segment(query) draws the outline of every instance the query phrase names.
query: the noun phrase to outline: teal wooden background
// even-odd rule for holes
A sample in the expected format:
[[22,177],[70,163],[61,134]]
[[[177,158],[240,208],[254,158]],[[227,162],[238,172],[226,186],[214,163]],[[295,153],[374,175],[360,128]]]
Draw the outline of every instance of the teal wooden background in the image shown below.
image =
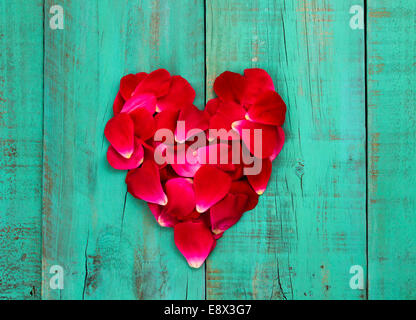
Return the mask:
[[[416,5],[415,1],[358,0],[107,0],[0,0],[0,299],[416,299],[416,170],[413,163],[416,158]],[[191,269],[174,246],[172,229],[159,228],[144,204],[127,194],[123,173],[111,169],[104,158],[107,145],[103,132],[122,75],[133,72],[150,71],[160,67],[187,78],[197,91],[196,104],[201,107],[213,96],[212,87],[215,76],[226,70],[240,72],[251,66],[268,70],[289,108],[286,123],[287,142],[276,163],[269,186],[256,209],[248,214],[222,238],[204,266],[197,270]],[[65,16],[65,30],[51,30],[49,8],[55,4],[63,5]],[[358,4],[365,9],[367,23],[364,29],[350,29],[350,7]],[[349,285],[351,265],[362,265],[366,278],[364,290],[352,290]],[[49,268],[57,264],[65,269],[65,290],[51,290]]]

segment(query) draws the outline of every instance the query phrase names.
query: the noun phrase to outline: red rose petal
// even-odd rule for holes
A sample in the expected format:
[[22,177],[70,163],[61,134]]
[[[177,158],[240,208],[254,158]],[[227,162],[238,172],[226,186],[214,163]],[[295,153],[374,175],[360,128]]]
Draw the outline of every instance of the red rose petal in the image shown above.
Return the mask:
[[213,116],[210,119],[208,136],[208,140],[211,141],[218,140],[222,141],[227,140],[239,140],[240,138],[238,134],[234,131],[232,131],[229,129],[231,126],[230,122],[222,115],[218,114]]
[[173,169],[171,165],[166,165],[159,171],[160,173],[160,177],[162,182],[165,182],[170,179],[177,178],[179,177]]
[[145,160],[141,167],[128,172],[126,179],[126,183],[128,187],[128,191],[135,197],[143,200],[148,202],[162,205],[166,205],[168,200],[166,195],[163,190],[160,179],[158,166],[154,162],[150,160]]
[[248,175],[247,178],[250,184],[257,194],[262,195],[266,189],[269,180],[272,172],[272,162],[268,159],[261,159],[263,160],[257,159],[262,162],[261,172],[257,175]]
[[149,94],[145,94],[135,95],[125,102],[125,103],[121,111],[121,112],[126,113],[131,113],[140,108],[144,108],[148,110],[152,115],[155,113],[156,105],[156,99],[154,95],[153,94]]
[[120,80],[120,93],[124,100],[127,100],[131,98],[133,92],[136,88],[140,81],[140,79],[134,74],[129,74],[125,76]]
[[211,165],[204,165],[195,173],[194,180],[194,186],[196,202],[196,210],[201,213],[206,211],[213,205],[222,199],[228,192],[231,186],[232,180],[230,176],[222,171],[216,167]]
[[215,165],[222,170],[227,171],[232,171],[235,169],[235,165],[232,162],[232,158],[231,147],[226,143],[218,143],[212,144],[197,149],[197,155],[199,164],[211,164]]
[[196,95],[195,91],[192,87],[187,80],[180,76],[173,76],[171,82],[170,88],[168,94],[162,98],[159,99],[157,103],[157,111],[169,110],[178,110],[184,107],[193,103]]
[[199,268],[204,262],[210,253],[216,245],[216,241],[209,228],[201,219],[197,221],[189,221],[176,224],[174,230],[174,240],[177,247],[186,259],[189,265],[194,268]]
[[126,158],[130,158],[133,153],[134,149],[134,124],[130,116],[124,113],[120,113],[110,119],[106,125],[104,132],[105,136],[110,143],[119,154]]
[[285,120],[286,106],[283,100],[277,92],[273,91],[267,91],[257,99],[253,105],[249,109],[246,115],[247,120],[264,124],[279,126],[282,126]]
[[265,70],[256,68],[246,69],[244,72],[244,76],[246,87],[245,85],[244,100],[244,105],[250,105],[254,103],[260,95],[261,95],[266,91],[270,90],[274,91],[274,85],[272,80],[269,74]]
[[195,208],[195,193],[193,187],[193,183],[191,179],[181,178],[173,178],[175,179],[168,180],[165,185],[166,192],[168,199],[168,203],[163,210],[167,213],[171,215],[180,220],[183,220],[193,212]]
[[269,158],[272,161],[276,158],[281,151],[284,145],[285,139],[285,135],[284,131],[282,127],[278,127],[277,129],[278,143],[276,144],[274,149],[273,152]]
[[162,111],[155,116],[156,128],[157,130],[162,129],[167,129],[171,132],[174,133],[176,128],[177,122],[179,115],[180,110],[167,109]]
[[[281,138],[278,132],[278,127],[256,123],[246,120],[241,120],[233,123],[232,125],[233,129],[237,131],[245,144],[253,155],[258,158],[266,158],[272,156],[276,151],[276,149],[282,144]],[[255,142],[255,130],[261,130],[261,140]],[[243,130],[248,130],[247,133],[249,134],[243,134]],[[261,153],[258,149],[261,144]],[[256,144],[257,150],[255,147]]]
[[131,117],[134,123],[134,129],[135,135],[141,139],[141,140],[145,141],[153,137],[156,129],[156,123],[151,113],[145,108],[137,108],[134,112],[130,113],[130,117]]
[[243,76],[237,73],[226,71],[217,77],[214,83],[214,90],[217,95],[221,100],[226,101],[233,101],[237,103],[241,103],[245,89],[245,84]]
[[248,199],[244,211],[248,211],[253,209],[257,206],[258,202],[259,196],[252,188],[249,183],[245,180],[241,180],[239,181],[234,181],[231,186],[230,190],[230,194],[243,194],[247,195]]
[[178,223],[180,222],[178,219],[171,214],[163,210],[162,210],[159,216],[158,217],[157,221],[161,227],[168,227],[172,228],[173,227]]
[[180,127],[177,127],[175,133],[175,140],[182,143],[194,136],[208,129],[209,121],[207,114],[203,111],[199,110],[196,106],[192,105],[187,105],[182,108],[179,114],[178,121],[185,121],[185,130],[180,130]]
[[159,205],[151,203],[147,203],[148,206],[153,215],[154,215],[155,219],[161,227],[174,227],[179,221],[175,218],[169,214],[168,214],[163,211],[164,206]]
[[[211,141],[219,138],[221,140],[239,140],[239,136],[235,132],[231,131],[232,127],[231,126],[234,121],[240,120],[244,119],[246,111],[242,106],[233,102],[218,102],[219,106],[215,114],[210,117],[209,122],[209,129],[211,129],[209,133],[209,140]],[[231,134],[226,137],[222,137],[221,135],[214,135],[212,129],[219,130],[226,130],[224,131]]]
[[224,234],[224,232],[220,232],[222,233],[212,235],[215,237],[213,238],[217,240],[220,239]]
[[246,111],[241,105],[231,101],[229,102],[220,102],[219,108],[217,112],[221,114],[225,117],[230,121],[233,122],[235,121],[244,119]]
[[200,213],[195,210],[193,210],[193,212],[185,218],[187,219],[185,220],[195,220],[201,217],[201,213]]
[[136,78],[137,78],[139,83],[149,75],[145,72],[140,72],[136,74]]
[[227,171],[228,175],[229,174],[233,181],[238,180],[243,177],[244,173],[244,164],[242,163],[238,164],[234,164],[234,169],[232,170]]
[[137,87],[133,93],[133,97],[135,95],[146,93],[151,93],[158,98],[164,96],[168,94],[171,82],[171,78],[172,78],[170,74],[167,70],[163,69],[159,69],[152,72],[143,79]]
[[[147,144],[147,143],[140,139],[142,144],[144,148],[144,160],[150,160],[154,162],[155,162],[155,155],[154,157],[155,150],[152,146]],[[159,168],[161,168],[165,166],[165,164],[161,165],[159,165]]]
[[231,227],[237,222],[239,221],[245,210],[248,199],[248,196],[244,194],[228,194],[225,198],[211,207],[210,212],[211,224],[213,233],[219,234],[225,231]]
[[114,169],[121,170],[127,170],[134,169],[140,166],[143,161],[144,157],[144,152],[143,147],[139,139],[135,138],[135,146],[134,151],[130,158],[127,159],[123,157],[110,145],[107,152],[107,159],[109,163]]
[[148,206],[151,212],[155,218],[156,221],[158,221],[158,219],[162,211],[163,206],[161,206],[157,204],[151,203],[147,203]]
[[116,115],[121,112],[122,109],[124,105],[125,101],[122,96],[120,92],[120,90],[117,94],[113,104],[113,111],[114,115]]
[[[175,150],[176,154],[175,153],[174,161],[171,165],[174,171],[179,175],[183,177],[194,177],[195,173],[200,169],[201,165],[198,161],[198,157],[196,152],[186,146],[185,149],[181,148]],[[185,164],[181,161],[178,160],[184,160]]]
[[220,104],[220,100],[219,98],[216,98],[209,100],[206,105],[204,110],[211,116],[215,115],[216,114]]
[[242,180],[233,182],[229,192],[225,198],[210,208],[210,216],[212,229],[215,234],[219,234],[226,230],[236,223],[241,217],[244,212],[254,209],[257,206],[259,197],[246,180]]
[[177,174],[183,177],[190,177],[188,178],[194,177],[195,174],[201,166],[200,164],[190,165],[192,164],[172,164],[172,167]]

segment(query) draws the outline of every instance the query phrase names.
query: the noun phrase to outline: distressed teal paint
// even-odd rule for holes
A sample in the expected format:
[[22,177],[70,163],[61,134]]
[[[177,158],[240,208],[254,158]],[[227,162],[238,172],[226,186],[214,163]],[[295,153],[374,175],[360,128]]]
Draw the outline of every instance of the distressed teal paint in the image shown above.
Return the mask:
[[410,1],[393,2],[368,0],[368,113],[369,199],[368,206],[369,222],[369,299],[416,299],[416,191],[416,169],[414,163],[416,156],[416,28],[416,2]]
[[[46,29],[45,88],[45,102],[44,211],[43,272],[44,276],[42,296],[47,299],[204,299],[204,269],[191,270],[173,244],[173,229],[161,229],[144,203],[127,195],[124,180],[126,173],[114,170],[107,164],[105,156],[108,144],[103,135],[105,124],[112,115],[112,103],[117,92],[120,78],[127,73],[143,71],[149,72],[160,67],[166,68],[173,74],[180,74],[187,78],[199,93],[197,103],[202,103],[204,86],[203,1],[124,1],[108,0],[82,1],[62,1],[65,12],[65,30],[55,31]],[[61,291],[49,289],[49,267],[54,264],[62,265],[65,270],[65,289]],[[55,2],[46,0],[46,9]]]
[[213,79],[225,69],[242,73],[245,68],[259,67],[268,71],[274,79],[277,90],[287,103],[289,113],[284,127],[288,141],[276,162],[268,188],[254,211],[245,214],[242,220],[221,238],[207,265],[207,281],[208,299],[364,299],[365,290],[350,290],[350,266],[358,264],[366,268],[366,223],[365,208],[366,188],[365,151],[364,30],[352,31],[349,26],[349,7],[363,1],[272,1],[208,0],[207,5],[207,49],[208,89],[212,87]]
[[43,67],[43,30],[42,26],[43,14],[43,2],[35,0],[29,2],[22,0],[10,1],[0,0],[0,171],[0,299],[36,299],[40,297],[41,231],[41,187],[42,165],[42,107],[43,93],[42,89]]

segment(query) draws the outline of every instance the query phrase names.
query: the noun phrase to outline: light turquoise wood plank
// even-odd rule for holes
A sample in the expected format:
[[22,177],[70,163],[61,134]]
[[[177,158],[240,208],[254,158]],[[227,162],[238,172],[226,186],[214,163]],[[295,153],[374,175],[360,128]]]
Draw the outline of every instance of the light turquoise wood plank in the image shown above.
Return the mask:
[[[104,126],[112,114],[112,105],[121,76],[130,72],[149,71],[161,67],[167,68],[172,74],[180,74],[187,78],[198,92],[197,104],[203,102],[204,80],[204,10],[202,1],[139,1],[99,0],[79,1],[61,1],[65,11],[65,29],[57,31],[46,29],[45,94],[44,220],[43,239],[43,299],[159,299],[164,298],[179,299],[204,298],[204,270],[191,270],[174,245],[172,229],[163,229],[158,226],[144,203],[127,195],[124,180],[126,172],[118,172],[110,168],[105,159],[108,144],[103,135]],[[49,267],[55,263],[65,268],[65,289],[61,291],[49,289]],[[55,2],[47,0],[46,10]]]
[[43,93],[42,89],[43,69],[43,2],[36,0],[28,2],[23,0],[10,1],[0,0],[0,171],[0,299],[40,299],[41,267],[41,203],[42,137],[42,109]]
[[369,299],[416,299],[416,276],[415,272],[416,260],[416,194],[415,190],[416,178],[416,170],[414,163],[416,156],[416,111],[415,107],[416,95],[415,87],[416,79],[415,53],[416,49],[416,2],[412,1],[395,2],[380,0],[368,0],[368,7],[368,126],[369,138],[368,142],[369,166],[368,174],[369,184]]
[[262,67],[272,75],[278,91],[287,103],[288,113],[285,127],[287,142],[273,169],[273,173],[268,189],[255,210],[246,214],[238,224],[225,233],[207,262],[207,296],[211,299],[365,299],[365,290],[353,290],[349,287],[350,267],[357,264],[366,269],[366,212],[365,125],[364,30],[350,30],[350,6],[364,2],[354,0],[332,1],[314,0],[310,1],[296,0],[275,1],[207,0],[207,63],[209,96],[215,76],[226,70],[242,73],[245,68]]

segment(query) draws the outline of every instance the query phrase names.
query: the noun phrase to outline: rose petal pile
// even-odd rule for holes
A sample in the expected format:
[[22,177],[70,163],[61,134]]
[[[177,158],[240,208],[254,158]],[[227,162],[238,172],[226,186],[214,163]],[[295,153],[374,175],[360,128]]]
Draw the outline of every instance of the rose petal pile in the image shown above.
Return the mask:
[[[272,162],[282,149],[284,142],[284,133],[281,127],[285,121],[286,105],[276,92],[271,78],[263,69],[246,69],[243,75],[227,71],[223,73],[215,80],[214,89],[217,97],[209,101],[203,111],[194,106],[195,92],[191,85],[181,76],[172,76],[167,70],[159,69],[150,73],[129,74],[121,79],[120,88],[113,105],[114,116],[109,120],[105,128],[105,135],[110,143],[107,153],[108,162],[114,169],[129,170],[126,177],[127,191],[137,198],[146,201],[157,222],[162,226],[174,228],[174,242],[191,267],[197,268],[201,266],[225,231],[234,225],[244,213],[256,207],[259,197],[266,189],[272,170]],[[207,160],[211,154],[222,154],[221,150],[231,151],[231,144],[236,141],[257,161],[261,161],[261,172],[257,175],[244,175],[245,164],[241,162],[236,164],[229,159],[212,164]],[[185,152],[192,155],[192,161],[187,157],[185,162],[174,161],[160,165],[155,160],[156,148],[161,148],[175,159]],[[174,133],[175,144],[155,140],[155,133],[160,129],[167,129]],[[188,152],[192,141],[202,133],[208,144]],[[257,129],[262,129],[261,153],[253,145],[252,133]],[[211,129],[224,129],[232,132],[226,139],[213,135]],[[184,121],[186,130],[179,130],[177,121]],[[245,128],[250,131],[249,135],[241,134]]]

